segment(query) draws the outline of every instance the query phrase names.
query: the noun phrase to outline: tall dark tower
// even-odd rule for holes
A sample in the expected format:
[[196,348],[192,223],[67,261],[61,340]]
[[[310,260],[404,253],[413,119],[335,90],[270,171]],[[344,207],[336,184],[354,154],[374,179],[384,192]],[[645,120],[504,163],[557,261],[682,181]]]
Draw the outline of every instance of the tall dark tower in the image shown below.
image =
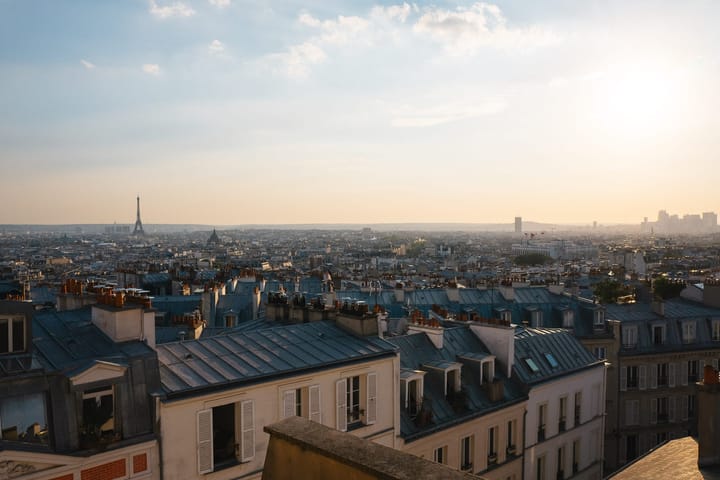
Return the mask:
[[133,232],[133,235],[145,235],[142,224],[140,214],[140,199],[138,195],[137,200],[137,216]]

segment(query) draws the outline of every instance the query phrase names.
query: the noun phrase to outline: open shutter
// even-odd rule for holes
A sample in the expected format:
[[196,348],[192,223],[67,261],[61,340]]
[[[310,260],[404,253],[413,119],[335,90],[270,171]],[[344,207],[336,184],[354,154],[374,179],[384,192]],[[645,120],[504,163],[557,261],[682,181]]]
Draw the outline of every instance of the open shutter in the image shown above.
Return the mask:
[[675,387],[676,381],[676,373],[677,369],[676,367],[676,363],[669,363],[668,370],[668,387]]
[[313,385],[308,388],[309,394],[309,419],[314,422],[319,423],[322,421],[321,417],[320,394],[320,385]]
[[287,390],[283,392],[282,403],[283,403],[282,414],[282,418],[287,418],[291,417],[295,415],[296,395],[296,390]]
[[638,367],[639,378],[638,382],[638,386],[640,390],[645,390],[647,387],[647,367],[644,365],[642,365]]
[[347,431],[347,407],[346,388],[347,386],[346,379],[336,381],[336,429],[342,431]]
[[621,367],[620,370],[620,391],[626,391],[627,389],[627,367]]
[[657,400],[656,398],[652,398],[651,400],[650,398],[650,423],[652,424],[656,424],[657,422]]
[[206,410],[202,410],[197,413],[197,430],[198,474],[205,474],[214,471],[213,457],[212,408]]
[[669,397],[668,402],[668,412],[669,422],[671,423],[675,423],[676,421],[676,398],[674,397]]
[[688,382],[688,372],[689,368],[688,365],[688,361],[683,361],[685,362],[680,363],[680,370],[679,381],[680,385],[685,386],[687,386]]
[[251,399],[241,402],[241,437],[242,441],[241,450],[241,462],[251,461],[254,457],[255,451],[255,439],[254,416],[254,403]]
[[652,364],[648,366],[649,374],[649,388],[654,389],[658,388],[657,387],[657,364]]
[[365,416],[365,424],[373,424],[376,422],[377,412],[377,373],[370,373],[366,375],[367,385],[367,400]]

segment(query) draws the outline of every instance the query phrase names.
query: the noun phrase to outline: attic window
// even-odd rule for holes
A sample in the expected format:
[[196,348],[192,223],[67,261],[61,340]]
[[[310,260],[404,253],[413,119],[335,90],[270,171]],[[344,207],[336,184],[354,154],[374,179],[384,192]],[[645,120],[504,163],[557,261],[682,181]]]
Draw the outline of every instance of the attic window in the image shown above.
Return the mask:
[[533,374],[534,373],[538,373],[539,369],[537,365],[532,358],[525,358],[524,360],[526,364]]
[[551,353],[544,353],[545,358],[553,369],[558,367],[560,365],[559,364],[555,358]]

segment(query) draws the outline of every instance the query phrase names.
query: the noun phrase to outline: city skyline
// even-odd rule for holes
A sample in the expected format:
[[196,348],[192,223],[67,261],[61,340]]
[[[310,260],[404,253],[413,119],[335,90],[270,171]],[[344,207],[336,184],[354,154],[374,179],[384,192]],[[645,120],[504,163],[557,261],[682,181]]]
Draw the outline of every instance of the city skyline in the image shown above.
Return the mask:
[[265,225],[277,224],[512,223],[514,217],[556,224],[637,224],[662,209],[682,215],[719,210],[720,199],[708,194],[719,181],[716,167],[720,71],[720,33],[713,24],[720,15],[720,4],[704,2],[528,2],[524,1],[413,3],[371,2],[242,2],[238,0],[138,0],[119,3],[49,1],[0,3],[0,168],[1,224],[106,224],[134,222],[134,197],[141,196],[144,224]]

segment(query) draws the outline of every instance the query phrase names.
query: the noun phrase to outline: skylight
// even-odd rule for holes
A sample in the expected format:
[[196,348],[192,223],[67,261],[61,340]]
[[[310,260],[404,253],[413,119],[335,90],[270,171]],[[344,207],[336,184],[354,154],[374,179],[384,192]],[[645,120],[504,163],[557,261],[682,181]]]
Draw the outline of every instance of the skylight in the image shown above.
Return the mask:
[[539,372],[539,369],[537,365],[532,358],[525,358],[524,360],[527,365],[533,373],[535,373]]
[[550,364],[551,368],[556,368],[560,365],[559,364],[555,358],[551,353],[544,353],[544,355],[549,364]]

